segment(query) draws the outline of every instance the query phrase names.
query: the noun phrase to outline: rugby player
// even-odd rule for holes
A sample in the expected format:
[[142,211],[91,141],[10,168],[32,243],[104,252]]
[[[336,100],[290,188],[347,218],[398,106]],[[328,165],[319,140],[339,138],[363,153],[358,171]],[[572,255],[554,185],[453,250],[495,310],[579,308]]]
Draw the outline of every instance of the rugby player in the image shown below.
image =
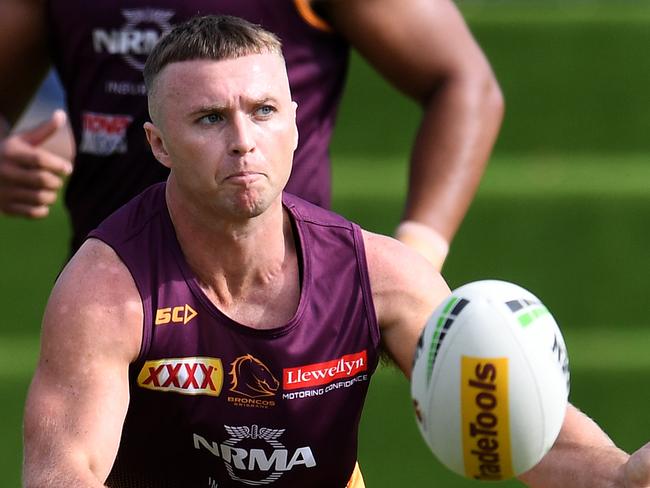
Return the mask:
[[[26,402],[24,480],[25,487],[220,487],[245,486],[358,488],[364,485],[357,463],[357,433],[367,389],[382,348],[408,378],[419,335],[428,316],[450,289],[426,258],[394,239],[367,232],[342,217],[284,192],[298,140],[295,111],[279,40],[272,34],[237,17],[198,17],[176,27],[156,45],[144,69],[151,119],[143,127],[157,161],[171,170],[166,182],[151,186],[95,229],[58,278],[44,316],[41,354]],[[628,486],[624,467],[628,459],[591,420],[571,406],[557,444],[543,461],[523,478],[530,486],[586,488]]]

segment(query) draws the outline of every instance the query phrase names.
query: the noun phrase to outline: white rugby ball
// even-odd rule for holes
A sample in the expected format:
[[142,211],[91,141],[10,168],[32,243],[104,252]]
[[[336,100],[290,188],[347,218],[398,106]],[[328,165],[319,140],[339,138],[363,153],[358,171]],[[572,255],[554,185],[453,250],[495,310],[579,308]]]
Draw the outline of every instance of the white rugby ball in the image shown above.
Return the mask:
[[512,283],[494,280],[471,282],[456,289],[432,314],[419,340],[412,371],[411,392],[420,432],[436,457],[452,471],[472,479],[496,481],[512,478],[535,466],[552,446],[562,425],[568,401],[569,373],[567,350],[558,325],[543,303],[529,291]]

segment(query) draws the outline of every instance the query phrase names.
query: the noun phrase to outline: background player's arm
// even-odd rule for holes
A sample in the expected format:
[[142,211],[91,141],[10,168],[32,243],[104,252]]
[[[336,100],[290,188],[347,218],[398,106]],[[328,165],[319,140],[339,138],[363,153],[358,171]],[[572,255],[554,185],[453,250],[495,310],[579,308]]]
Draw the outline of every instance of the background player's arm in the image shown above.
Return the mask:
[[42,145],[56,133],[68,135],[64,132],[65,114],[56,113],[32,129],[9,135],[10,128],[14,125],[32,98],[48,70],[50,62],[45,6],[45,0],[1,0],[0,5],[0,85],[0,213],[31,218],[39,218],[47,215],[51,204],[56,200],[58,191],[63,184],[63,178],[72,171],[71,155],[65,144],[60,156],[54,153],[59,145],[51,148]]
[[119,445],[122,427],[129,401],[128,382],[129,363],[137,357],[140,347],[143,317],[141,300],[130,275],[122,263],[108,246],[96,240],[88,240],[60,276],[48,303],[43,323],[41,355],[26,401],[24,424],[24,486],[44,488],[94,487],[102,486],[111,469]]
[[489,64],[470,32],[461,15],[451,0],[312,0],[312,4],[388,81],[423,106],[424,112],[412,152],[408,196],[403,219],[423,224],[427,227],[408,226],[398,233],[401,240],[419,250],[440,270],[446,254],[445,245],[451,241],[465,214],[474,195],[488,159],[502,120],[503,101],[500,89]]
[[45,0],[3,0],[0,4],[0,74],[0,114],[9,125],[13,125],[24,110],[47,73],[50,63],[49,52],[47,43],[46,4]]

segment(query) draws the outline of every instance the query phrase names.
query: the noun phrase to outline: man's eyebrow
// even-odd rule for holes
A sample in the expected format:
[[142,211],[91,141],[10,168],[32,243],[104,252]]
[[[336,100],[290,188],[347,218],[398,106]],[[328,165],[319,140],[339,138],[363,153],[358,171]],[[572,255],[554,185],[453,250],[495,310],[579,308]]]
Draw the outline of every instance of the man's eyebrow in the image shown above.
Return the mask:
[[[210,113],[221,113],[226,112],[230,109],[228,106],[215,104],[213,105],[201,105],[194,108],[189,112],[189,116],[194,117],[192,116],[204,115]],[[252,99],[248,101],[248,105],[254,107],[260,106],[269,103],[277,103],[278,98],[271,95],[267,95]]]
[[194,116],[203,115],[209,113],[220,113],[225,111],[228,109],[224,106],[220,105],[203,105],[195,108],[189,112],[189,116]]
[[265,96],[258,98],[253,101],[253,105],[262,105],[269,102],[273,102],[275,103],[277,102],[277,98],[273,96],[269,95],[270,96]]

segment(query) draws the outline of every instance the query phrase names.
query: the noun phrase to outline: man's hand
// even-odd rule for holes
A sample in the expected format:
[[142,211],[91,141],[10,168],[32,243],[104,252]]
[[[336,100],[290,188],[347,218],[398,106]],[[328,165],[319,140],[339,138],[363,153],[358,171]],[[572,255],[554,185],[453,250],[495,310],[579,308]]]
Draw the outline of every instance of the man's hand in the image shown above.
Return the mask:
[[625,466],[625,488],[650,488],[650,443],[647,443],[631,455]]
[[72,163],[42,147],[42,144],[66,124],[65,111],[55,110],[49,119],[30,129],[12,134],[0,140],[0,213],[29,218],[42,218],[48,216],[50,207],[56,201],[58,190],[62,187],[64,178],[72,172]]

